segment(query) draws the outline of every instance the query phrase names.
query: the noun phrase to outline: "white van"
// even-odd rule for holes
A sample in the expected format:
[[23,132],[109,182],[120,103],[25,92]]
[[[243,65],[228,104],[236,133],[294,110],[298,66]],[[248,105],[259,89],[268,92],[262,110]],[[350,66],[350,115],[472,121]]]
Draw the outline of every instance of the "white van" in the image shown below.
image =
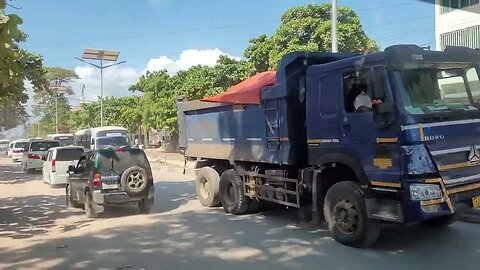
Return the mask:
[[84,148],[77,146],[61,146],[59,147],[54,147],[49,149],[46,156],[41,158],[45,161],[43,164],[43,181],[47,183],[52,187],[57,185],[61,185],[66,184],[69,175],[67,171],[70,165],[77,165],[78,161],[84,152]]
[[28,141],[27,139],[20,139],[22,140],[17,140],[12,142],[9,147],[8,156],[12,158],[13,162],[21,161],[23,156],[23,152],[26,145],[27,145]]
[[59,141],[59,142],[61,146],[65,146],[74,145],[74,135],[72,134],[48,134],[47,137],[48,139],[53,140]]
[[100,127],[80,130],[75,132],[74,137],[75,145],[84,147],[86,151],[100,149],[108,147],[117,147],[132,146],[129,137],[128,130],[122,127],[114,126],[106,126],[104,127]]

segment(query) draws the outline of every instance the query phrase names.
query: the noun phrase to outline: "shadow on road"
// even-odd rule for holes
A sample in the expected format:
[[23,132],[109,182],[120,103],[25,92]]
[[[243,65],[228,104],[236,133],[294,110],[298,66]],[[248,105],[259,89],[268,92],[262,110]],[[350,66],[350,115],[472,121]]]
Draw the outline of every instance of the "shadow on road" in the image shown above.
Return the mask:
[[[79,214],[66,209],[64,196],[35,195],[26,197],[14,198],[6,198],[0,199],[0,237],[7,237],[15,239],[24,239],[32,237],[35,235],[47,232],[50,227],[54,225],[56,220]],[[71,226],[81,227],[87,224],[71,224]],[[71,230],[68,228],[64,230]]]

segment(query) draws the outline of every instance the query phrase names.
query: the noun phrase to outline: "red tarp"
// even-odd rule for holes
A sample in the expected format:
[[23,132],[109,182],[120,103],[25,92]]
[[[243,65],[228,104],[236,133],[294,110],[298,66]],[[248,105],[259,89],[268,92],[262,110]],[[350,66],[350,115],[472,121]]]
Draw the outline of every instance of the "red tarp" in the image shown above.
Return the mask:
[[275,85],[275,81],[276,71],[267,71],[255,75],[243,81],[236,85],[229,88],[224,92],[219,94],[212,97],[201,99],[201,101],[214,102],[228,103],[239,104],[260,104],[260,91],[263,87]]

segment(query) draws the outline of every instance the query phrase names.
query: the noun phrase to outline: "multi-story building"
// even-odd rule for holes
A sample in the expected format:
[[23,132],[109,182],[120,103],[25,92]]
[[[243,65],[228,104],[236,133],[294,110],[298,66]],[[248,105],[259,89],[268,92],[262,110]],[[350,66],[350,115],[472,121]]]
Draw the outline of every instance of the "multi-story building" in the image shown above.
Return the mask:
[[447,46],[464,46],[472,48],[480,48],[480,0],[436,0],[435,11],[435,23],[436,47],[438,50],[442,50]]

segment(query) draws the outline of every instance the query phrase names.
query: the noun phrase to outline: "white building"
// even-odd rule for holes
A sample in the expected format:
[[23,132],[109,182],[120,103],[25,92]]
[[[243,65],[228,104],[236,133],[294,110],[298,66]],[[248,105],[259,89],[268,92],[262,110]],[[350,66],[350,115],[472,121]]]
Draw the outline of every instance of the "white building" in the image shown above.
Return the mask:
[[464,46],[472,48],[480,48],[480,0],[436,0],[435,11],[435,24],[436,46],[437,50],[442,50],[447,46]]

